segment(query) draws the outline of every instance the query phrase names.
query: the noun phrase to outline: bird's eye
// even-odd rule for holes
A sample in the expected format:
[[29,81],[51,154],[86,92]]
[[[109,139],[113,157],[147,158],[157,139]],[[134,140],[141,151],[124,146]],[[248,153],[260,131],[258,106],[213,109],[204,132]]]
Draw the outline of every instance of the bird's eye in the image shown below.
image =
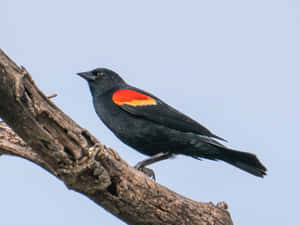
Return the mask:
[[104,75],[104,73],[103,72],[95,71],[94,74],[97,78],[103,77]]

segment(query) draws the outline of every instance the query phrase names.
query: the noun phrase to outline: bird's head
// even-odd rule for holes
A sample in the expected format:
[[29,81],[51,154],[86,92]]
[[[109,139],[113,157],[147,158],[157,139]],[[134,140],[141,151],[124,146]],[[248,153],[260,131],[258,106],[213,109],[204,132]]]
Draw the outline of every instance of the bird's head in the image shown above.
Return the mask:
[[91,91],[94,96],[97,96],[102,94],[110,90],[123,84],[125,84],[124,80],[115,72],[111,70],[104,68],[98,68],[91,71],[84,72],[78,73],[76,74],[78,75],[85,79],[88,83],[90,87]]

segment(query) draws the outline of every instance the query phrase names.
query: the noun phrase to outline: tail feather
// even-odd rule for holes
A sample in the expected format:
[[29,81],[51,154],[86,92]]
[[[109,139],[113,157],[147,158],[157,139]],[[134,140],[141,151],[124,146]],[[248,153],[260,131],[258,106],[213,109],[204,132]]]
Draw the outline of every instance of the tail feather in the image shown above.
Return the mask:
[[250,153],[233,150],[227,149],[223,149],[222,153],[219,158],[219,159],[239,168],[249,173],[259,177],[264,177],[266,174],[267,169],[266,168],[258,159],[255,155]]
[[230,149],[225,146],[217,141],[209,137],[198,135],[197,134],[197,138],[192,137],[190,144],[192,144],[193,148],[189,149],[184,154],[191,156],[198,159],[203,158],[214,160],[221,160],[226,162],[236,167],[256,176],[261,177],[265,177],[267,169],[258,159],[255,154]]

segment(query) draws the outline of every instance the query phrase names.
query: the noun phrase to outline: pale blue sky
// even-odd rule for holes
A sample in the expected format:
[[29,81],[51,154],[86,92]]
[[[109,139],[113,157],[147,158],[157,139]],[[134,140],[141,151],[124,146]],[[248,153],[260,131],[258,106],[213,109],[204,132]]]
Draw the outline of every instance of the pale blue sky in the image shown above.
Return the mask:
[[[300,180],[298,175],[300,154],[298,141],[300,132],[299,123],[300,107],[299,103],[300,63],[300,1],[292,0],[246,0],[182,1],[120,1],[32,1],[2,0],[1,5],[0,24],[1,29],[0,46],[10,57],[27,68],[42,91],[47,94],[59,93],[54,102],[65,112],[83,127],[87,128],[101,141],[117,150],[127,162],[134,164],[145,157],[120,142],[98,119],[93,108],[87,84],[74,73],[99,67],[108,67],[118,72],[129,83],[151,92],[200,122],[218,135],[228,140],[230,147],[255,153],[269,169],[269,175],[262,179],[247,174],[222,162],[199,161],[186,157],[180,157],[154,165],[158,182],[186,196],[198,201],[226,201],[235,224],[251,225],[256,224],[298,224]],[[0,157],[0,200],[0,225],[35,224],[91,225],[102,224],[116,225],[123,223],[83,196],[67,189],[63,183],[32,163],[14,157]]]

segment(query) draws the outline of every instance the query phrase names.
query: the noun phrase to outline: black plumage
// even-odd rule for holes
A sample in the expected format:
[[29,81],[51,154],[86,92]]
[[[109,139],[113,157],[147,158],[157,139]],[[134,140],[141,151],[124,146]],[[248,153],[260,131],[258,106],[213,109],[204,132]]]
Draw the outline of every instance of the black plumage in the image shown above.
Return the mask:
[[266,173],[266,168],[257,158],[254,154],[250,153],[233,150],[226,147],[214,139],[225,140],[217,136],[200,124],[172,107],[153,95],[144,91],[128,85],[118,74],[110,70],[102,68],[99,68],[88,72],[79,73],[80,76],[87,80],[93,97],[93,101],[96,112],[99,117],[108,128],[121,140],[141,153],[151,156],[153,157],[144,161],[136,165],[139,169],[159,160],[166,159],[174,155],[179,154],[190,156],[197,159],[204,158],[214,160],[221,160],[235,166],[256,176],[263,177]]

